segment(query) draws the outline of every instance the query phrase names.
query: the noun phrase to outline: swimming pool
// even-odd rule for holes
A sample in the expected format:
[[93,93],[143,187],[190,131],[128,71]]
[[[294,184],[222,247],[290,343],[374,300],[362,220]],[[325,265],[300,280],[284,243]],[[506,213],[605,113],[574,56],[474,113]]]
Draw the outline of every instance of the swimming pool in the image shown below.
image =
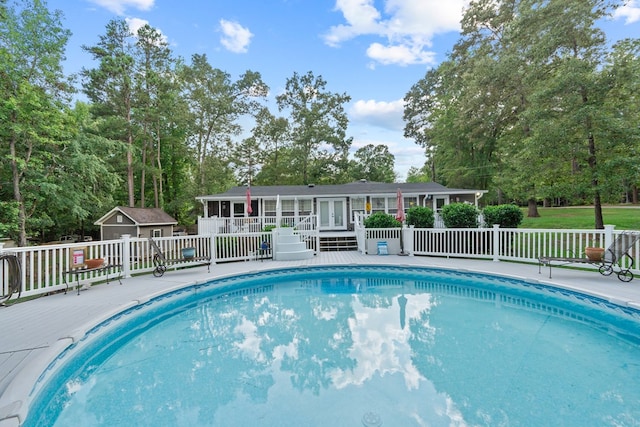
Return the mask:
[[88,333],[85,338],[64,353],[40,379],[25,425],[153,425],[226,426],[249,425],[273,426],[380,425],[458,425],[635,425],[640,419],[640,313],[592,297],[535,284],[485,275],[414,267],[372,267],[348,266],[287,269],[227,278],[173,292],[118,315]]

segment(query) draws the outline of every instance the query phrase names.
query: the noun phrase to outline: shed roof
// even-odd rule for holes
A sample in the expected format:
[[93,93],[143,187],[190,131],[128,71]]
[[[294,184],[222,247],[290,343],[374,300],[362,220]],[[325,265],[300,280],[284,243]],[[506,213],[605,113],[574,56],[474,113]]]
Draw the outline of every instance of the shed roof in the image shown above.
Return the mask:
[[172,217],[160,208],[136,208],[120,206],[114,208],[94,223],[97,225],[101,225],[110,217],[115,213],[119,212],[125,215],[133,221],[137,225],[176,225],[178,222]]

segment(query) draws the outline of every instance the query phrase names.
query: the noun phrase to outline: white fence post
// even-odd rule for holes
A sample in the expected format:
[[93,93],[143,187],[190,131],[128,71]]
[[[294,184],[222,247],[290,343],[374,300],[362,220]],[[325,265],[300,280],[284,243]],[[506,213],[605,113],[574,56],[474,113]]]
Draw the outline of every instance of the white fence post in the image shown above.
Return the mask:
[[604,231],[605,229],[604,238],[604,248],[606,249],[610,247],[614,239],[613,234],[614,228],[615,230],[615,225],[604,225]]
[[404,235],[403,234],[404,246],[404,252],[409,252],[409,256],[414,256],[414,225],[411,225],[407,228],[403,227],[402,231]]
[[216,235],[215,230],[210,230],[210,250],[211,262],[212,264],[216,264],[217,256],[217,252]]
[[500,225],[498,224],[493,224],[493,261],[495,262],[499,262],[500,248]]
[[123,234],[121,237],[123,241],[122,256],[122,268],[123,278],[131,278],[131,256],[130,245],[131,239],[130,241],[131,235],[129,234]]

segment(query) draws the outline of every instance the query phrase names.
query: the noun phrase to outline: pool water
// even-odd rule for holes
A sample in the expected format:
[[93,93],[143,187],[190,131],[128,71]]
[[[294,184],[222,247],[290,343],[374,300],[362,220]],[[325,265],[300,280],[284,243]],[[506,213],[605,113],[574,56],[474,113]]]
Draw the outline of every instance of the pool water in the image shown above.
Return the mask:
[[95,329],[57,361],[43,377],[25,425],[86,426],[534,426],[550,425],[585,426],[640,426],[640,314],[597,299],[509,279],[435,269],[355,266],[294,269],[245,275],[187,288],[128,311]]

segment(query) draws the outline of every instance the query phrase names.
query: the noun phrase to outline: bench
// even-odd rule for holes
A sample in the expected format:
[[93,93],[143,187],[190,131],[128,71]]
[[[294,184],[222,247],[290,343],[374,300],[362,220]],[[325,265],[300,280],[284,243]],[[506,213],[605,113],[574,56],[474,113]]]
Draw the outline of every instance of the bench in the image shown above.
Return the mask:
[[185,264],[184,266],[206,265],[208,268],[208,272],[210,272],[211,257],[205,256],[196,257],[196,256],[171,259],[166,258],[163,252],[154,240],[150,236],[149,242],[154,252],[153,261],[154,266],[153,275],[156,277],[161,277],[166,271],[169,265],[173,265],[178,268],[177,264]]
[[121,278],[122,272],[122,264],[110,264],[108,263],[101,266],[92,268],[83,267],[75,268],[68,270],[63,272],[63,279],[66,286],[65,290],[65,294],[67,293],[69,286],[67,280],[67,276],[75,275],[75,280],[77,284],[77,294],[80,295],[80,276],[84,274],[88,274],[93,272],[100,273],[106,272],[106,283],[109,284],[109,273],[113,270],[115,275],[116,272],[117,274],[116,278],[122,286]]

